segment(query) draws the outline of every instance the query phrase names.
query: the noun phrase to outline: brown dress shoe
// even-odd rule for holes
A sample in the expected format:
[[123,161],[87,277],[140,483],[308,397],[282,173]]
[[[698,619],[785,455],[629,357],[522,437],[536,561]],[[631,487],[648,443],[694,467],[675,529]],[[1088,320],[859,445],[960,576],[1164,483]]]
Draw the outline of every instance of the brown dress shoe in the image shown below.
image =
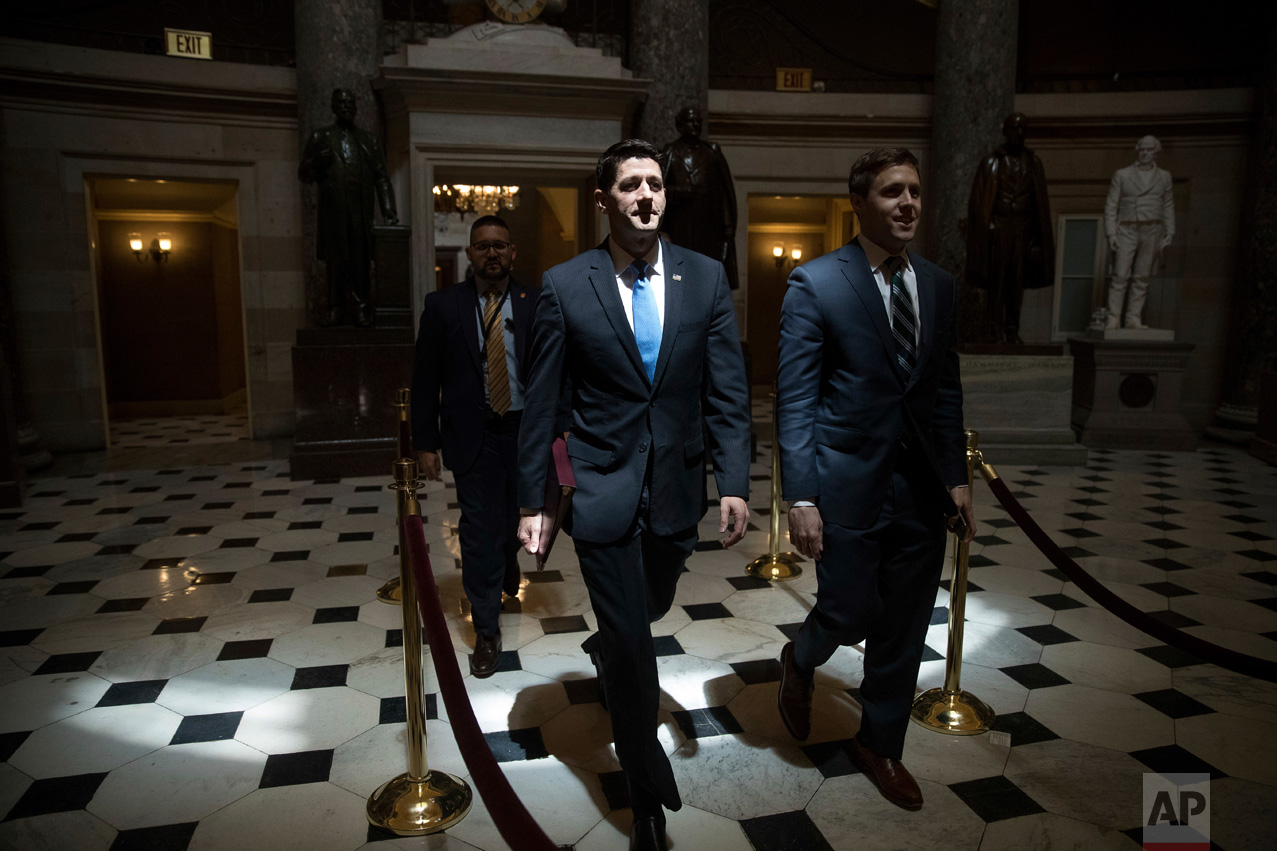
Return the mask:
[[491,676],[496,670],[502,646],[500,633],[492,637],[476,635],[474,651],[470,658],[470,671],[477,678],[485,678]]
[[783,647],[781,655],[781,678],[777,696],[778,707],[781,718],[791,736],[798,740],[805,740],[810,736],[811,724],[812,696],[814,688],[813,678],[805,678],[797,671],[794,661],[795,645],[792,640]]
[[853,738],[847,752],[854,765],[877,786],[884,798],[903,809],[915,811],[922,807],[923,801],[919,786],[906,768],[897,760],[879,756],[862,745],[857,738]]

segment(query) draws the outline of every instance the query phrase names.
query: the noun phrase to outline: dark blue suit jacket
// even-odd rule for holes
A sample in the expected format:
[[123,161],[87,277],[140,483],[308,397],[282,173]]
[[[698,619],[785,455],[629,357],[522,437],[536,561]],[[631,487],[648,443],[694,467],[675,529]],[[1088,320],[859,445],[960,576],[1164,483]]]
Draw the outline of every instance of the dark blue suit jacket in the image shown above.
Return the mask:
[[[917,367],[906,382],[895,367],[895,345],[885,305],[863,249],[855,239],[843,247],[799,267],[790,276],[781,315],[777,408],[784,499],[816,501],[824,522],[852,528],[867,528],[878,518],[901,442],[929,441],[942,478],[935,490],[967,483],[958,355],[955,348],[956,286],[952,275],[910,252],[917,279],[920,329]],[[922,435],[911,437],[907,407]]]
[[[480,303],[474,279],[426,295],[417,338],[411,402],[414,451],[442,452],[442,461],[455,473],[465,473],[478,457],[486,415],[482,357],[479,344],[476,309]],[[516,353],[520,379],[526,389],[532,322],[538,293],[510,280],[509,299],[512,307]]]
[[662,340],[653,382],[649,382],[619,294],[612,261],[606,243],[546,272],[535,318],[527,398],[520,433],[519,505],[527,509],[543,506],[545,481],[561,388],[570,385],[571,424],[568,445],[577,487],[566,529],[577,540],[604,544],[619,539],[634,523],[650,461],[649,531],[668,536],[694,527],[705,513],[704,443],[702,415],[707,425],[719,494],[748,497],[749,423],[746,374],[729,287],[722,263],[664,242],[665,305]]

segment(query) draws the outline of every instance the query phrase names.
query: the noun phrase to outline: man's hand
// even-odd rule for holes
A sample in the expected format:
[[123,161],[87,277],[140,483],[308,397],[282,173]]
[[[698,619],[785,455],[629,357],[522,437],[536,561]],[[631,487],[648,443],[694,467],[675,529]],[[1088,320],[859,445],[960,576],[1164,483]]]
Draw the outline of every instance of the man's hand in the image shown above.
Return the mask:
[[967,486],[959,486],[951,489],[950,494],[961,515],[967,526],[967,533],[961,542],[968,543],[975,537],[977,529],[974,517],[971,488]]
[[1109,236],[1108,242],[1110,249],[1117,252],[1118,246],[1118,241],[1116,236]]
[[725,496],[720,499],[720,534],[728,531],[730,518],[732,525],[731,533],[722,542],[723,548],[729,548],[740,541],[746,532],[748,519],[750,514],[744,498],[732,496]]
[[417,453],[417,457],[420,474],[426,479],[432,481],[441,481],[441,467],[438,453],[434,452],[421,451]]
[[823,522],[817,506],[798,506],[790,509],[788,513],[789,538],[799,553],[816,561],[821,561],[823,550]]
[[552,522],[546,512],[538,512],[537,514],[521,516],[518,531],[518,538],[527,552],[534,555],[538,550],[543,524]]

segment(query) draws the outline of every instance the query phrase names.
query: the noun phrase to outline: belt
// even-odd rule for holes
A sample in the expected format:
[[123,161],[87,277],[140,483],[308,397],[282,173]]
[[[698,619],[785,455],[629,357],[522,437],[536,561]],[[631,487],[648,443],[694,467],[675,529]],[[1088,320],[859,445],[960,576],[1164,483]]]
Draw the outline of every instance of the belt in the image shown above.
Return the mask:
[[490,408],[485,408],[485,423],[492,425],[502,423],[511,423],[521,421],[522,409],[507,411],[504,415],[498,414]]

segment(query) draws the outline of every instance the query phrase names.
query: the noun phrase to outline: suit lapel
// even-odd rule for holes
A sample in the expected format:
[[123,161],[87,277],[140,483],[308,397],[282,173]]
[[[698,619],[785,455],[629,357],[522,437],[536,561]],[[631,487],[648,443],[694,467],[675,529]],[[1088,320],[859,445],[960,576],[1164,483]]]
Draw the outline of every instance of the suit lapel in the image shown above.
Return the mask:
[[666,241],[662,241],[664,284],[664,296],[665,300],[661,344],[654,373],[653,387],[659,386],[669,361],[681,321],[681,311],[684,294],[684,282],[680,280],[674,280],[676,275],[681,279],[682,275],[683,256],[676,248]]
[[510,296],[512,309],[515,352],[520,372],[520,381],[523,380],[523,372],[527,369],[525,355],[528,350],[532,317],[532,302],[527,297],[527,289],[511,280],[510,287]]
[[888,361],[893,374],[899,375],[896,365],[895,343],[881,293],[864,251],[854,239],[840,250],[840,259],[844,259],[843,273],[862,302],[869,317],[885,349]]
[[602,246],[593,252],[591,257],[589,278],[606,316],[624,351],[644,382],[647,382],[647,377],[632,329],[626,316],[618,290],[610,253]]
[[915,273],[919,314],[919,336],[916,365],[905,387],[911,387],[923,372],[923,366],[928,355],[931,342],[934,334],[935,312],[935,288],[930,265],[915,255],[911,253],[910,258]]
[[478,301],[476,287],[472,280],[468,280],[454,287],[458,291],[455,301],[458,326],[461,330],[461,338],[464,342],[464,348],[468,351],[472,364],[481,376],[483,372],[480,356],[479,335],[476,314]]

